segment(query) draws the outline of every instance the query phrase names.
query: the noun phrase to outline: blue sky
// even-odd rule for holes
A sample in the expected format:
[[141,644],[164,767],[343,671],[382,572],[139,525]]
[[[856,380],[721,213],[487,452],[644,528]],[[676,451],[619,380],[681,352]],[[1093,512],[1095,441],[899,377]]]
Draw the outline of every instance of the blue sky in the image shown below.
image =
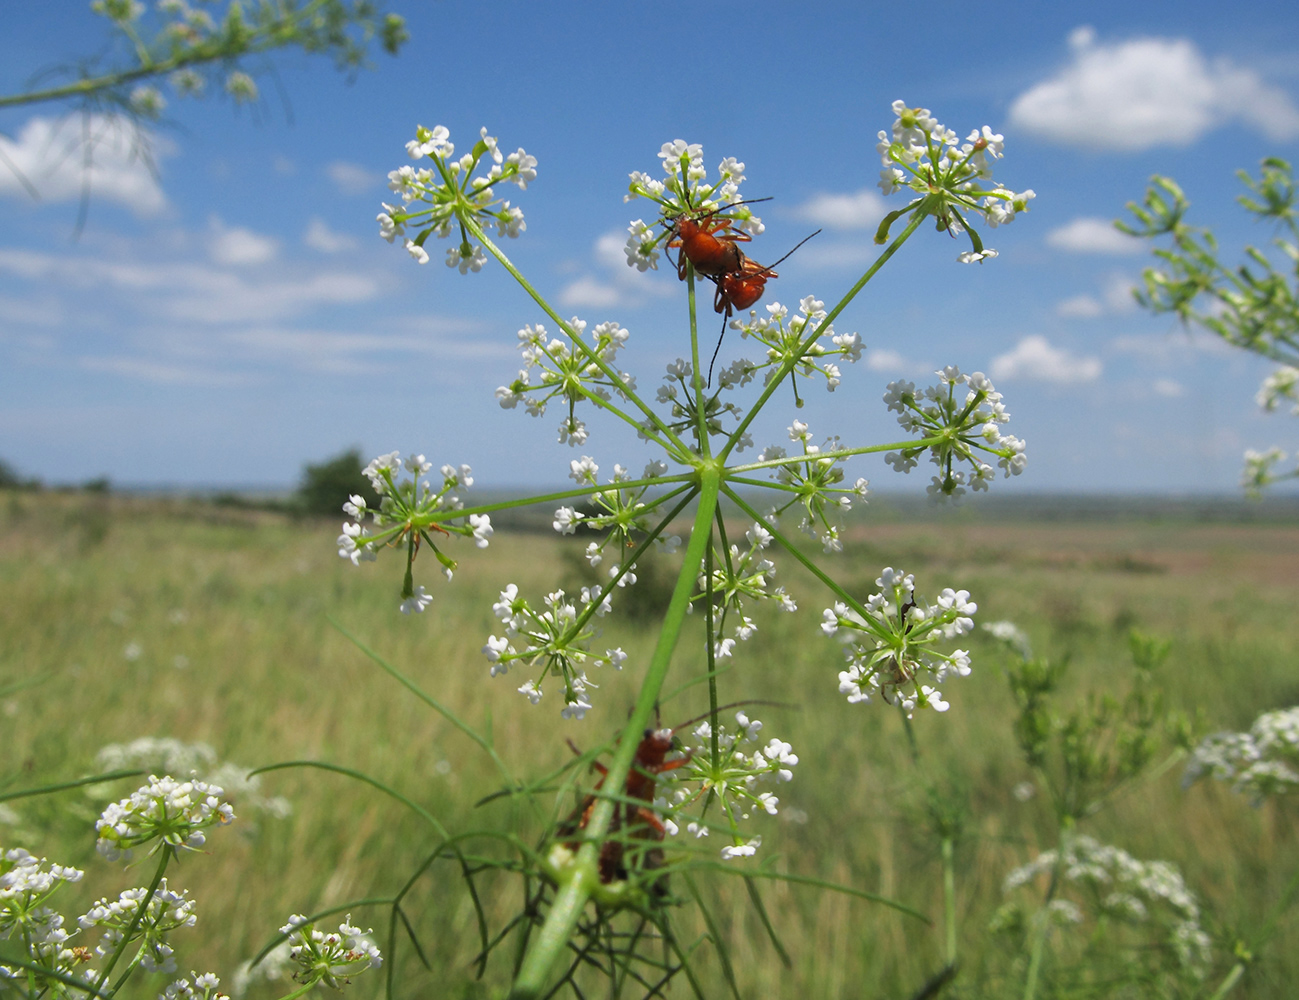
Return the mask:
[[[837,300],[874,257],[873,227],[887,205],[878,198],[876,132],[890,126],[893,99],[927,107],[961,135],[987,123],[1007,138],[997,180],[1038,194],[1028,214],[984,237],[1001,255],[984,265],[957,265],[958,243],[925,229],[835,325],[860,332],[869,350],[834,395],[779,409],[754,437],[774,443],[794,416],[860,445],[899,438],[880,396],[892,378],[923,380],[945,363],[989,372],[1014,416],[1007,430],[1029,441],[1029,470],[1005,491],[1234,492],[1244,448],[1299,444],[1293,419],[1258,414],[1252,398],[1269,365],[1134,309],[1127,291],[1148,261],[1148,247],[1127,245],[1103,228],[1157,171],[1177,177],[1193,202],[1193,221],[1215,227],[1228,251],[1268,238],[1234,207],[1236,169],[1299,153],[1299,12],[1292,3],[1002,4],[995,15],[952,3],[928,3],[923,20],[892,5],[751,3],[721,21],[695,4],[471,3],[390,3],[408,19],[412,42],[348,84],[327,62],[294,54],[276,60],[255,107],[172,98],[154,138],[156,178],[109,140],[102,145],[88,224],[76,241],[78,175],[55,155],[67,142],[54,105],[0,113],[3,151],[26,168],[43,194],[37,203],[0,170],[0,458],[49,482],[75,482],[103,474],[124,485],[291,485],[304,464],[357,444],[367,453],[421,451],[437,464],[471,462],[483,487],[557,484],[578,453],[555,442],[556,411],[538,420],[497,407],[493,391],[518,371],[515,330],[543,317],[498,266],[464,277],[434,261],[423,267],[378,238],[374,217],[416,124],[444,124],[465,150],[485,124],[507,150],[522,146],[539,160],[537,181],[515,197],[529,228],[506,251],[565,315],[617,320],[633,334],[621,363],[651,387],[667,362],[686,351],[684,287],[666,267],[644,279],[621,263],[627,224],[649,206],[622,202],[630,170],[658,171],[658,147],[676,137],[703,144],[709,168],[726,155],[745,161],[748,197],[771,196],[752,256],[773,261],[846,204],[860,225],[827,229],[782,265],[765,301]],[[109,32],[81,0],[5,5],[0,45],[0,92],[20,91],[37,72],[101,51]],[[594,419],[584,453],[637,468],[653,455],[620,431]],[[898,478],[878,459],[859,465],[878,489],[922,491],[928,477]],[[744,353],[731,333],[722,358]]]

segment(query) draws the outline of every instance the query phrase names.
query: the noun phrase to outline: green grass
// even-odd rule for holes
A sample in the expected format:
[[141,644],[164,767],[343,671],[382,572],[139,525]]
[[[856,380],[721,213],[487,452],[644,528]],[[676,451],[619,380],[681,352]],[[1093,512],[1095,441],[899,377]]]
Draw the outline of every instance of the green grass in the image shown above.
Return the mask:
[[[602,641],[633,654],[624,674],[601,677],[595,710],[584,722],[559,724],[557,705],[528,706],[512,675],[491,680],[480,647],[495,624],[489,605],[507,581],[534,597],[576,578],[572,539],[501,531],[485,553],[451,542],[462,567],[450,585],[422,558],[416,574],[436,596],[424,616],[398,615],[400,568],[393,558],[355,569],[333,553],[338,526],[179,501],[0,493],[0,686],[39,681],[0,695],[0,779],[9,790],[90,774],[99,747],[149,734],[210,743],[224,759],[252,767],[295,758],[329,761],[364,770],[419,802],[453,830],[506,828],[512,807],[503,799],[475,809],[502,781],[484,754],[452,726],[399,687],[329,623],[338,622],[477,728],[491,724],[497,749],[514,774],[533,776],[571,761],[566,736],[585,749],[611,738],[630,705],[654,635],[645,619],[610,624]],[[826,600],[789,559],[780,568],[801,606],[796,616],[759,613],[760,633],[739,649],[721,697],[777,699],[791,707],[754,709],[770,734],[790,740],[801,759],[793,783],[781,789],[782,816],[755,824],[779,870],[827,878],[895,898],[935,917],[934,928],[865,901],[782,883],[764,887],[764,899],[794,964],[783,968],[737,880],[719,878],[708,889],[745,997],[907,997],[942,963],[941,878],[937,847],[920,818],[924,783],[940,779],[968,799],[972,820],[957,854],[963,976],[945,996],[962,996],[994,946],[985,929],[1007,871],[1031,857],[1053,829],[1041,798],[1020,804],[1010,790],[1028,777],[1010,737],[1013,708],[992,642],[974,638],[974,675],[948,683],[949,713],[916,719],[917,764],[899,719],[883,706],[850,706],[837,694],[838,651],[816,628]],[[1027,630],[1041,653],[1071,657],[1068,691],[1120,689],[1130,671],[1126,635],[1133,628],[1172,639],[1173,653],[1159,674],[1175,704],[1202,713],[1206,729],[1245,728],[1259,712],[1299,703],[1295,609],[1299,588],[1299,527],[1284,522],[1239,524],[1159,518],[1076,522],[982,519],[967,510],[955,517],[856,524],[835,574],[863,597],[884,564],[912,570],[923,593],[965,587],[981,605],[977,621],[1011,618]],[[293,801],[291,818],[241,820],[209,838],[209,854],[183,859],[171,877],[199,900],[199,929],[175,940],[185,970],[229,972],[261,947],[289,915],[392,892],[435,843],[427,826],[377,791],[320,770],[270,774],[264,787]],[[1212,931],[1249,933],[1299,867],[1293,804],[1254,809],[1220,786],[1181,789],[1177,768],[1127,791],[1083,828],[1141,858],[1174,860],[1204,902]],[[503,961],[477,986],[469,965],[478,946],[471,907],[456,869],[443,865],[421,882],[411,908],[430,948],[433,972],[400,958],[400,996],[494,996],[508,977]],[[0,829],[0,840],[88,870],[62,901],[64,911],[147,878],[147,862],[127,871],[94,855],[91,825],[102,800],[77,791],[14,803],[17,821]],[[1299,975],[1299,921],[1292,916],[1232,996],[1287,997]],[[520,899],[517,885],[503,877],[483,884],[491,917],[506,920]],[[707,704],[698,685],[662,708],[665,725],[696,715]],[[668,689],[702,673],[699,652],[683,646]],[[718,963],[704,947],[699,961],[711,995],[726,995]],[[357,981],[358,997],[378,994],[380,977]],[[384,915],[357,911],[354,922],[381,927]]]

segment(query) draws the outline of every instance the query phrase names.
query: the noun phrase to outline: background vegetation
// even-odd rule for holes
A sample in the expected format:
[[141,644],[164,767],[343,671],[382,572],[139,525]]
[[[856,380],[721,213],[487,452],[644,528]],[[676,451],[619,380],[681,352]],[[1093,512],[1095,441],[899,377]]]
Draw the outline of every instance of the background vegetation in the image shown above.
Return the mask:
[[[210,743],[223,759],[251,766],[304,757],[350,765],[386,780],[453,827],[506,825],[501,800],[472,809],[501,782],[483,754],[379,671],[331,622],[345,627],[476,726],[494,719],[497,750],[523,774],[537,774],[572,758],[553,731],[552,708],[530,709],[506,678],[491,680],[479,649],[494,623],[489,605],[506,581],[535,588],[578,573],[569,549],[583,543],[544,532],[499,530],[488,551],[466,551],[454,583],[433,580],[434,603],[423,616],[399,616],[392,580],[336,559],[337,519],[315,521],[191,501],[9,491],[0,494],[0,773],[21,787],[91,773],[100,747],[149,735]],[[1042,796],[1020,802],[1012,790],[1030,777],[1012,742],[1013,702],[1001,672],[1002,650],[980,632],[971,677],[949,685],[950,713],[916,718],[914,754],[899,718],[880,707],[848,706],[836,692],[837,648],[814,632],[821,606],[803,601],[797,616],[767,616],[736,669],[751,672],[754,695],[789,704],[751,710],[803,757],[794,782],[782,789],[782,813],[761,830],[781,870],[831,879],[897,899],[933,916],[934,928],[869,902],[789,885],[767,885],[763,897],[794,964],[786,969],[756,920],[742,881],[719,879],[713,911],[730,939],[736,977],[746,996],[909,996],[942,962],[940,864],[924,811],[925,788],[935,780],[969,811],[966,834],[956,846],[963,974],[946,995],[971,996],[998,961],[987,927],[1006,876],[1055,834]],[[1074,511],[1067,523],[1051,519],[1053,507],[935,509],[876,501],[852,528],[839,573],[864,595],[885,563],[915,571],[919,587],[964,586],[980,604],[979,621],[1014,618],[1044,655],[1070,658],[1066,698],[1125,687],[1131,670],[1127,633],[1135,628],[1173,641],[1159,676],[1175,704],[1202,717],[1201,730],[1245,729],[1260,712],[1299,703],[1293,608],[1299,595],[1299,520],[1285,504],[1253,508],[1254,523],[1212,518],[1225,510],[1170,504]],[[293,815],[277,820],[244,807],[234,828],[213,834],[210,856],[188,859],[174,874],[199,899],[200,930],[176,943],[193,967],[226,975],[267,942],[286,915],[391,892],[431,847],[426,828],[374,791],[318,770],[270,774],[263,789],[293,802]],[[1128,790],[1081,829],[1140,858],[1176,861],[1205,906],[1207,930],[1229,942],[1257,925],[1299,866],[1293,804],[1253,807],[1212,781],[1183,792],[1176,766]],[[416,889],[415,912],[435,972],[420,970],[409,950],[398,956],[404,995],[488,996],[504,983],[504,962],[475,984],[473,913],[457,870],[437,867]],[[103,894],[141,879],[96,857],[90,828],[103,800],[76,791],[17,802],[0,814],[0,845],[20,844],[93,873],[78,889]],[[1281,998],[1299,978],[1299,932],[1290,919],[1232,996]],[[628,676],[602,676],[601,710],[568,729],[583,749],[609,738],[634,694]],[[626,618],[605,636],[642,661],[652,640],[652,619]],[[663,723],[676,724],[704,709],[698,687],[663,705]],[[484,902],[503,916],[516,909],[517,885],[504,882]],[[786,559],[780,568],[796,597],[810,591]],[[380,925],[382,913],[357,911],[355,923]],[[130,778],[101,795],[124,795],[137,783]],[[381,976],[352,988],[375,996]],[[703,966],[723,990],[716,961]]]

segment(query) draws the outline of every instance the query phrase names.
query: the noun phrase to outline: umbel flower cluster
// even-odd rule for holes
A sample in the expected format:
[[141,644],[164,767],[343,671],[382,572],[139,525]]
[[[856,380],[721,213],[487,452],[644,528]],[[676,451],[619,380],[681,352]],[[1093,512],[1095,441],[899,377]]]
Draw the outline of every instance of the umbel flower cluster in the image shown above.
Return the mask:
[[[405,545],[407,550],[407,571],[400,608],[403,613],[423,611],[432,599],[423,586],[413,585],[412,568],[415,557],[422,544],[427,544],[441,564],[447,579],[451,579],[456,563],[442,552],[429,532],[472,537],[477,548],[486,548],[494,530],[487,514],[471,514],[460,520],[446,519],[445,513],[458,511],[464,506],[452,490],[473,486],[473,479],[469,465],[441,467],[441,487],[434,491],[428,479],[420,480],[433,466],[421,455],[410,455],[403,463],[397,451],[374,459],[363,471],[381,500],[378,510],[368,510],[365,499],[359,495],[352,495],[342,509],[356,520],[345,523],[337,542],[339,555],[355,564],[376,559],[378,548],[384,545]],[[368,512],[377,531],[370,532],[363,525]],[[411,476],[398,479],[403,467]]]
[[157,841],[159,847],[178,853],[181,849],[196,850],[205,843],[207,828],[232,822],[235,817],[232,806],[221,800],[223,789],[195,778],[182,782],[169,777],[150,776],[149,783],[125,799],[109,805],[96,823],[97,849],[111,860],[123,855],[129,856],[134,848]]
[[1265,713],[1257,718],[1248,732],[1223,732],[1207,736],[1194,750],[1184,775],[1184,786],[1207,777],[1229,783],[1238,792],[1247,796],[1256,806],[1268,798],[1285,795],[1299,789],[1299,707]]
[[[1175,865],[1162,861],[1140,861],[1121,849],[1082,835],[1071,838],[1062,849],[1043,852],[1030,863],[1009,873],[1002,888],[1007,893],[1050,876],[1073,888],[1084,905],[1062,897],[1051,903],[1051,914],[1057,924],[1082,924],[1090,911],[1091,917],[1162,930],[1167,944],[1182,969],[1198,980],[1207,972],[1211,958],[1212,940],[1201,928],[1199,904]],[[1013,906],[998,913],[993,926],[1013,923]]]
[[977,219],[991,228],[1010,223],[1036,195],[1031,189],[1018,194],[992,180],[990,160],[1003,156],[1004,138],[986,126],[971,133],[962,143],[956,133],[939,123],[926,108],[908,108],[903,101],[894,101],[893,110],[897,117],[890,132],[880,130],[877,148],[883,162],[879,185],[885,196],[907,188],[920,195],[908,205],[887,215],[880,225],[875,242],[885,243],[892,223],[903,216],[920,213],[934,217],[938,229],[954,236],[967,232],[973,248],[958,255],[958,261],[968,263],[996,257],[997,251],[985,247],[970,220]]
[[[151,885],[125,889],[114,898],[102,897],[72,921],[54,908],[52,898],[63,885],[83,880],[84,871],[38,859],[23,848],[0,849],[0,941],[9,942],[5,953],[20,961],[0,965],[0,994],[10,987],[26,997],[115,995],[136,971],[170,974],[178,970],[172,935],[197,925],[197,903],[186,891],[172,888],[163,872],[181,849],[195,849],[205,841],[204,830],[234,821],[233,810],[221,800],[223,789],[194,778],[184,782],[167,775],[153,776],[130,796],[108,806],[96,823],[100,851],[112,858],[129,856],[131,849],[147,847],[159,862]],[[337,988],[346,984],[348,976],[380,964],[379,952],[367,935],[345,923],[336,934],[322,935],[298,916],[282,931],[293,938],[299,981],[308,986],[323,981]],[[162,1000],[225,1000],[217,976],[209,972],[176,979],[162,988],[152,987]],[[86,935],[86,944],[77,943],[78,935]]]
[[828,636],[841,636],[847,669],[839,673],[839,689],[850,703],[869,703],[877,693],[886,703],[900,705],[910,716],[917,707],[946,712],[950,706],[943,698],[940,687],[949,676],[968,676],[971,671],[969,652],[958,648],[949,653],[940,652],[935,645],[971,632],[977,605],[970,601],[968,591],[946,588],[932,605],[916,597],[913,575],[887,567],[875,582],[881,589],[866,601],[864,616],[840,602],[823,612],[822,631]]
[[[909,473],[917,464],[918,456],[927,450],[934,465],[939,469],[927,489],[930,496],[940,500],[963,495],[967,486],[974,491],[986,491],[996,472],[975,453],[979,451],[996,459],[1006,477],[1020,474],[1026,466],[1025,443],[1013,435],[1001,434],[1000,426],[1009,420],[1001,395],[983,373],[964,374],[954,365],[936,372],[941,382],[918,393],[913,382],[902,380],[889,383],[884,399],[890,410],[898,412],[898,422],[905,430],[936,442],[886,454],[886,461],[898,472]],[[957,392],[962,384],[967,388],[963,395]]]
[[[462,221],[466,214],[496,225],[501,236],[516,237],[526,229],[522,211],[497,196],[497,185],[511,182],[524,191],[536,175],[536,160],[521,148],[505,157],[497,147],[497,140],[482,129],[480,138],[471,151],[456,160],[447,128],[440,126],[430,130],[421,126],[406,148],[411,159],[418,162],[429,161],[432,165],[417,168],[407,165],[388,173],[389,189],[401,196],[401,206],[385,204],[377,217],[382,238],[390,242],[405,235],[408,227],[418,231],[414,238],[403,240],[408,253],[422,265],[430,259],[423,245],[431,234],[441,238],[450,238],[459,219],[460,242],[447,250],[446,264],[464,273],[480,270],[486,259],[481,245],[472,244]],[[484,174],[475,173],[485,154],[492,162]]]
[[378,968],[381,964],[381,953],[369,935],[373,932],[350,925],[350,914],[334,933],[319,931],[304,915],[293,915],[279,931],[288,937],[290,961],[298,967],[292,977],[306,988],[319,982],[338,990],[350,983],[350,977],[371,968]]
[[703,160],[702,146],[679,139],[662,145],[659,154],[666,179],[660,180],[639,171],[632,172],[624,202],[643,197],[657,204],[666,228],[659,230],[639,219],[632,222],[629,228],[630,236],[624,249],[628,264],[642,271],[657,269],[658,249],[672,239],[675,230],[667,221],[696,215],[709,217],[713,223],[733,226],[748,237],[761,235],[766,227],[744,202],[739,192],[740,185],[745,179],[745,164],[728,156],[717,165],[718,180],[709,182]]
[[183,928],[193,928],[197,922],[196,902],[188,898],[186,891],[177,892],[168,888],[167,881],[164,877],[153,892],[146,888],[125,889],[116,900],[101,898],[78,922],[83,929],[101,928],[102,934],[94,955],[101,959],[111,956],[129,935],[141,934],[141,963],[146,972],[176,972],[174,950],[168,940],[171,932]]
[[670,772],[669,784],[654,804],[669,817],[668,833],[677,834],[683,823],[690,838],[707,838],[715,829],[729,841],[719,850],[723,860],[753,856],[762,842],[761,834],[749,837],[741,832],[740,823],[755,813],[776,816],[780,800],[772,789],[792,780],[798,760],[789,743],[771,737],[764,744],[759,736],[764,724],[741,711],[735,714],[735,730],[703,720],[691,733],[693,740],[684,744],[687,762]]

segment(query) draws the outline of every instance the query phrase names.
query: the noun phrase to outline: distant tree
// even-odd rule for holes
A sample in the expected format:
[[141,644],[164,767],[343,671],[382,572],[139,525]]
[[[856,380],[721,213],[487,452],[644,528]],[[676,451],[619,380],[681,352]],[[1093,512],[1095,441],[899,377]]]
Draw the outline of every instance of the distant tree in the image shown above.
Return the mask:
[[34,478],[28,479],[23,479],[12,465],[0,458],[0,489],[18,489],[35,490],[40,488],[40,481]]
[[360,450],[353,448],[319,464],[305,466],[301,482],[295,494],[296,507],[304,513],[326,516],[341,516],[343,503],[354,493],[364,497],[369,508],[378,508],[379,498],[362,472],[364,465]]

